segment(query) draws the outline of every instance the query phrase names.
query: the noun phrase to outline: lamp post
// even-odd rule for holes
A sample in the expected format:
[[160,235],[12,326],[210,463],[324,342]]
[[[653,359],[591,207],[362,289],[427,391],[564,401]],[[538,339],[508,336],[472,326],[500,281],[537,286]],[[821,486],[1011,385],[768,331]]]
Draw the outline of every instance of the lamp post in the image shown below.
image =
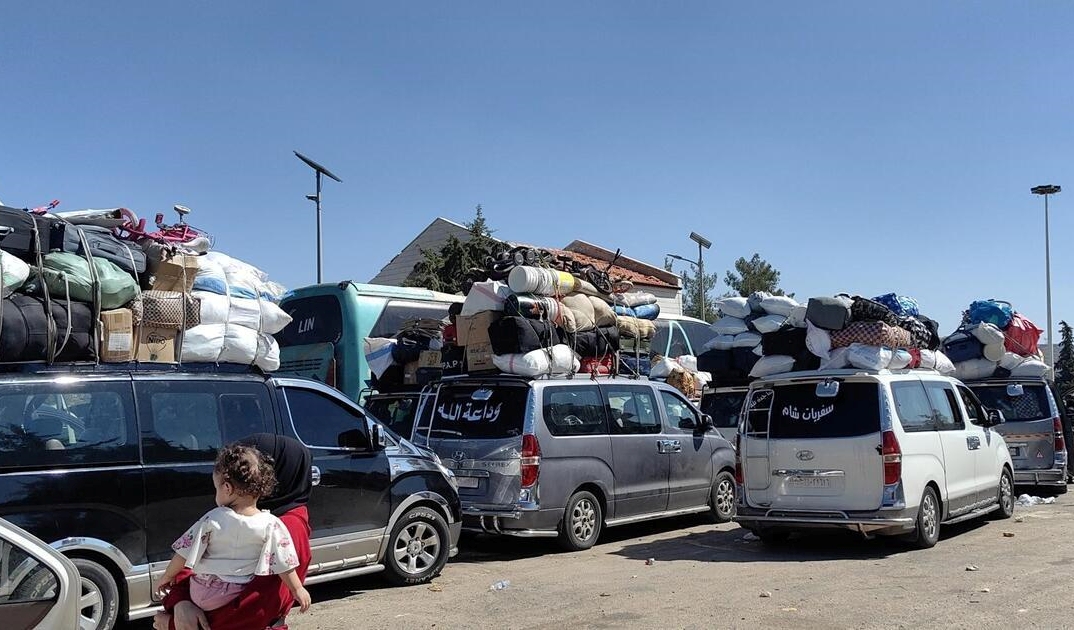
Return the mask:
[[706,319],[706,300],[705,281],[703,261],[703,249],[709,249],[713,243],[695,232],[691,232],[690,238],[698,244],[698,259],[696,262],[681,256],[673,254],[667,254],[667,257],[689,263],[697,268],[698,280],[698,295],[701,319]]
[[1048,196],[1061,192],[1061,186],[1055,185],[1041,185],[1031,188],[1031,194],[1044,196],[1045,220],[1045,242],[1046,264],[1046,285],[1048,341],[1048,363],[1054,380],[1054,346],[1052,312],[1050,265],[1050,244]]
[[322,166],[294,150],[294,155],[315,170],[316,176],[316,193],[312,195],[306,195],[307,199],[314,202],[316,206],[317,246],[317,283],[320,284],[323,279],[322,273],[323,267],[322,242],[322,223],[321,202],[322,174],[340,183],[343,181]]

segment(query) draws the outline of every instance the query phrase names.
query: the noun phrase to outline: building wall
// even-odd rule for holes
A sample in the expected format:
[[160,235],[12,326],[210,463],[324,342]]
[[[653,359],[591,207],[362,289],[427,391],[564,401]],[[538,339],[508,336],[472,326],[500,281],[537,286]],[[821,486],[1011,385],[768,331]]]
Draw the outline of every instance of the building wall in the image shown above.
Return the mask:
[[681,293],[678,289],[674,288],[640,286],[635,289],[637,290],[649,292],[656,296],[662,314],[675,315],[682,315],[683,311]]
[[453,235],[464,241],[468,240],[469,232],[464,226],[441,218],[437,218],[407,246],[397,255],[369,282],[373,284],[396,286],[402,286],[413,270],[416,264],[422,260],[421,250],[438,250]]

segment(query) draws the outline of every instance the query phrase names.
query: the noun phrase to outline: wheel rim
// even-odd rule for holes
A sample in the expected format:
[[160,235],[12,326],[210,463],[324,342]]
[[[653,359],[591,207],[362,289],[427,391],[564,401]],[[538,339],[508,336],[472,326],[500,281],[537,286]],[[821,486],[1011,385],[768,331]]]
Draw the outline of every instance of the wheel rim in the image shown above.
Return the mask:
[[717,487],[716,500],[716,506],[718,511],[722,514],[729,514],[733,511],[735,502],[734,491],[734,486],[731,481],[724,479],[719,482]]
[[577,501],[574,505],[571,515],[571,530],[575,538],[581,542],[587,542],[593,535],[596,528],[596,509],[594,504],[589,498],[584,498]]
[[79,630],[96,630],[99,626],[102,619],[104,610],[102,593],[95,583],[83,576],[80,580],[81,584],[81,593],[79,603]]
[[1001,478],[1000,491],[1001,508],[1006,513],[1012,512],[1014,507],[1013,488],[1013,484],[1008,474],[1004,473]]
[[434,566],[440,553],[441,545],[440,537],[435,528],[424,522],[411,523],[399,533],[394,548],[394,555],[396,563],[405,573],[413,575],[420,574]]
[[938,522],[936,504],[933,495],[930,493],[924,497],[921,508],[922,514],[922,524],[926,537],[933,538],[936,536],[938,529]]

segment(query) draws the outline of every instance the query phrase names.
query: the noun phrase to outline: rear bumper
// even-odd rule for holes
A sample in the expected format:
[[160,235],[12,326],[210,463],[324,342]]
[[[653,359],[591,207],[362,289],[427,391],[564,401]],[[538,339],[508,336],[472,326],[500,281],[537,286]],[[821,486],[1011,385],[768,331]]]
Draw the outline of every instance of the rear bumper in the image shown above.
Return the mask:
[[1014,475],[1014,481],[1016,485],[1051,486],[1049,485],[1066,486],[1066,468],[1052,468],[1054,469],[1036,470],[1015,470]]
[[744,507],[740,505],[734,520],[747,529],[808,529],[819,528],[846,529],[864,534],[875,533],[894,533],[912,530],[915,526],[915,514],[907,509],[861,512],[829,511],[801,511]]
[[545,509],[544,510],[526,506],[498,506],[494,507],[474,506],[464,506],[462,528],[467,531],[481,533],[523,537],[553,537],[558,535],[559,522],[562,515],[562,510]]

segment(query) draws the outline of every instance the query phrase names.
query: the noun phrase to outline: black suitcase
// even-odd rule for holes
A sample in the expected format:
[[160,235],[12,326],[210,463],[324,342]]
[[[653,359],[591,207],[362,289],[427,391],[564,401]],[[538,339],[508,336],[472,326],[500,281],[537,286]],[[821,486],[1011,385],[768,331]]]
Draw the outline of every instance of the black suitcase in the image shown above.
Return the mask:
[[110,229],[91,225],[75,225],[62,221],[52,221],[49,239],[49,249],[84,255],[85,251],[80,234],[84,235],[92,256],[107,259],[132,275],[136,277],[146,271],[146,256],[142,248],[133,243],[123,241],[115,236]]
[[489,333],[490,340],[494,354],[499,355],[522,354],[535,350],[552,346],[560,343],[560,337],[556,328],[548,321],[532,320],[515,316],[506,316],[496,321],[490,326]]
[[47,253],[48,248],[51,220],[39,215],[35,215],[27,211],[4,206],[0,206],[0,248],[28,262],[33,262],[38,252]]
[[762,348],[765,356],[780,355],[796,357],[807,351],[806,339],[807,329],[784,326],[780,330],[762,335]]
[[[806,319],[817,327],[831,331],[842,330],[851,320],[851,308],[849,299],[836,297],[818,297],[808,299]],[[769,354],[766,349],[765,355]]]

